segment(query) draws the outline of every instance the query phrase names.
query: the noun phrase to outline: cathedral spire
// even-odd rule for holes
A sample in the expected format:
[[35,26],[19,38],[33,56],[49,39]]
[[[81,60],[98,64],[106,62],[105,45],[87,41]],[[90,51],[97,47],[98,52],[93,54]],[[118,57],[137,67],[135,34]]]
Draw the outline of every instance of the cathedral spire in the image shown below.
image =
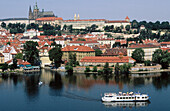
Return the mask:
[[30,5],[29,10],[29,20],[32,19],[33,19],[33,13]]

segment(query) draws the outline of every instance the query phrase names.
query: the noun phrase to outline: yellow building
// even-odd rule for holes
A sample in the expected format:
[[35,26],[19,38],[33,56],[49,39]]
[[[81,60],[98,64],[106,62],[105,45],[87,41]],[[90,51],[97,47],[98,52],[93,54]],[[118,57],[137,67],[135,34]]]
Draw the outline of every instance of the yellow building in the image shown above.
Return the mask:
[[90,57],[91,56],[95,56],[95,52],[92,48],[85,46],[66,46],[66,47],[62,49],[63,54],[62,59],[63,60],[69,61],[69,53],[73,53],[72,54],[76,53],[76,57],[77,61],[79,61],[83,58],[87,56]]
[[150,44],[134,44],[130,45],[127,49],[127,56],[130,56],[131,57],[134,50],[138,48],[142,48],[144,51],[144,58],[145,60],[149,60],[152,61],[152,56],[157,49],[159,49],[159,46]]
[[1,52],[0,54],[0,64],[3,63],[4,63],[4,56]]

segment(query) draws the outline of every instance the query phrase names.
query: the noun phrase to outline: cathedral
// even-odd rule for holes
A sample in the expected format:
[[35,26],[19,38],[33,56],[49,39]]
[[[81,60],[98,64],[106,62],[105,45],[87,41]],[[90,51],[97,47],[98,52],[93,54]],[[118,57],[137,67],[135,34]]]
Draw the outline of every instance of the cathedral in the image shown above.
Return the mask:
[[55,17],[54,13],[52,12],[54,11],[44,11],[44,10],[43,8],[41,12],[38,7],[37,3],[36,1],[36,5],[34,7],[33,12],[30,5],[29,10],[29,18],[28,16],[29,20],[34,20],[38,18],[45,17]]

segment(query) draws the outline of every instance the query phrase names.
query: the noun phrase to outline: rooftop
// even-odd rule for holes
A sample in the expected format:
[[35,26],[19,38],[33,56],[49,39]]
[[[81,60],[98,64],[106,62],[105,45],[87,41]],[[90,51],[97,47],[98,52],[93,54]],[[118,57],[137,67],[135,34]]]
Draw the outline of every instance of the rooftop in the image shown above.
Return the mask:
[[93,52],[95,51],[91,48],[86,46],[67,46],[63,48],[62,51],[67,51],[80,52]]

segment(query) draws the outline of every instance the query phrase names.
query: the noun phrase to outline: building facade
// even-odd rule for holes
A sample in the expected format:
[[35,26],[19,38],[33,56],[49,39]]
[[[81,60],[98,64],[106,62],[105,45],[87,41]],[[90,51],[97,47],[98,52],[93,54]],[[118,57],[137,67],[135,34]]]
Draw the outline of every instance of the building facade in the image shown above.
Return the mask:
[[99,65],[103,66],[107,63],[105,62],[109,63],[109,66],[112,66],[116,64],[117,63],[119,63],[119,65],[128,64],[128,63],[133,64],[136,60],[133,59],[133,58],[126,56],[122,56],[122,55],[118,57],[98,57],[100,56],[96,57],[98,56],[94,57],[85,57],[81,59],[80,64],[82,66],[86,66],[93,65],[94,66]]
[[145,60],[149,60],[152,61],[152,56],[157,49],[159,49],[159,46],[154,45],[150,44],[134,44],[130,45],[127,49],[127,56],[130,56],[131,57],[134,50],[138,48],[142,48],[144,51],[144,58]]
[[63,54],[62,59],[64,61],[69,61],[69,55],[70,53],[74,54],[75,53],[76,54],[76,58],[78,62],[79,61],[83,58],[87,56],[90,57],[95,56],[95,52],[92,48],[85,46],[67,46],[62,49]]

